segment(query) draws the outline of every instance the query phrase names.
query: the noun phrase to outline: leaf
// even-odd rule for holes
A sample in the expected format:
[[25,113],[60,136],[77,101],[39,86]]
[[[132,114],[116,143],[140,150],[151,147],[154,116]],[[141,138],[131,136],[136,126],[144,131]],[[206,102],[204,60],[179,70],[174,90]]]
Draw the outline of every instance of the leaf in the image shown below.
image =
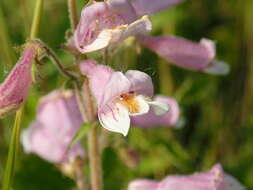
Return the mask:
[[74,145],[80,140],[88,133],[90,129],[89,125],[91,124],[89,123],[84,123],[79,129],[75,135],[72,139],[68,146],[67,151],[70,151],[68,150],[74,146],[72,145]]
[[15,120],[13,128],[10,142],[8,155],[7,162],[4,173],[3,182],[3,190],[10,190],[11,188],[11,184],[14,177],[15,166],[16,164],[17,156],[19,149],[20,130],[21,126],[21,122],[23,110],[23,104],[20,109],[20,110],[17,111]]

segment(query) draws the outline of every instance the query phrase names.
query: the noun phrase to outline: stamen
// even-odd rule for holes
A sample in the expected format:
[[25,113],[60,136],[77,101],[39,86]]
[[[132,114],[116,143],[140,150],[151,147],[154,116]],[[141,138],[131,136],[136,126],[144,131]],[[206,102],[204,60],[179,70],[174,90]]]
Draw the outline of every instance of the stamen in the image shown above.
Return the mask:
[[130,93],[132,94],[121,94],[119,100],[118,98],[119,103],[120,103],[128,109],[129,113],[134,114],[134,113],[138,113],[140,109],[140,105],[139,104],[137,100],[136,102],[136,95],[135,97],[134,93]]

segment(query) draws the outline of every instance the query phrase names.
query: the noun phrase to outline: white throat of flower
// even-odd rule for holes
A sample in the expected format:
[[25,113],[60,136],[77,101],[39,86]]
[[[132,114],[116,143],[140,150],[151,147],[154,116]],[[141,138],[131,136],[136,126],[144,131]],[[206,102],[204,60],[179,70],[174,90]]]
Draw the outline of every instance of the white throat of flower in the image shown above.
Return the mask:
[[168,104],[156,101],[153,101],[148,97],[142,95],[138,95],[130,92],[130,93],[121,94],[119,97],[115,98],[112,102],[112,104],[106,106],[104,110],[98,114],[99,119],[102,126],[108,130],[120,133],[126,136],[130,127],[130,116],[142,115],[148,113],[151,105],[153,107],[156,114],[159,115],[166,113],[169,109],[169,108]]

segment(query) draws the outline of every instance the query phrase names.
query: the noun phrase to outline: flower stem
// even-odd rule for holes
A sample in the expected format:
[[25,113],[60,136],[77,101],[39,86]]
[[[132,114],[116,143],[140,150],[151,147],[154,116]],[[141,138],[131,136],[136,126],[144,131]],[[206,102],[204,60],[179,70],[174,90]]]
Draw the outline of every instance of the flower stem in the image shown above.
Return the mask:
[[[88,136],[89,159],[89,162],[91,174],[91,189],[94,190],[101,190],[102,188],[102,173],[100,157],[100,153],[98,143],[98,135],[97,126],[95,125],[96,126],[91,126]],[[80,110],[84,119],[88,120],[88,122],[94,121],[95,119],[95,111],[94,109],[92,95],[91,90],[89,86],[89,82],[86,78],[83,85],[84,91],[83,89],[83,93],[82,93],[77,81],[74,81],[75,92],[76,94]],[[71,25],[71,29],[73,33],[78,23],[76,7],[75,0],[68,0],[68,4],[69,16]]]
[[40,23],[42,13],[43,9],[43,6],[44,0],[37,0],[35,7],[33,19],[31,30],[30,36],[31,40],[32,38],[36,38],[38,35]]
[[[7,160],[7,162],[4,174],[3,186],[3,190],[10,190],[12,181],[13,181],[16,162],[19,148],[20,134],[21,124],[24,107],[24,103],[19,110],[17,112],[15,118],[14,126],[12,130],[11,140],[10,142],[8,155]],[[37,37],[39,29],[39,23],[43,8],[43,0],[37,0],[36,7],[34,12],[34,16],[30,37],[33,38]]]
[[91,189],[94,190],[101,190],[102,188],[102,171],[101,166],[100,153],[98,141],[98,128],[97,126],[93,126],[90,130],[89,134],[88,135],[88,139],[89,157],[90,166],[91,176]]
[[77,12],[77,10],[75,0],[67,0],[68,2],[68,6],[69,16],[71,27],[72,32],[74,32],[75,29],[78,23]]
[[4,173],[3,182],[3,190],[10,190],[11,188],[11,184],[13,180],[14,176],[14,172],[19,148],[19,141],[21,124],[23,109],[24,105],[22,105],[20,109],[17,111],[13,129],[12,128],[11,140],[10,140],[8,156],[6,166]]

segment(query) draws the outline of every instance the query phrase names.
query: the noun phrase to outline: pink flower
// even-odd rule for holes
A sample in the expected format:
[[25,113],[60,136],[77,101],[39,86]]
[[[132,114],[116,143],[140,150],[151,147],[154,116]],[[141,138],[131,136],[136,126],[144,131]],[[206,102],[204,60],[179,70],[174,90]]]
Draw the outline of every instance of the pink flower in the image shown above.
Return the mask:
[[110,44],[114,44],[123,40],[130,36],[142,33],[145,33],[151,30],[151,24],[147,17],[145,16],[138,20],[132,18],[136,18],[135,13],[133,9],[130,4],[124,4],[123,10],[121,4],[115,1],[114,3],[101,2],[90,4],[83,8],[80,20],[76,30],[74,34],[74,42],[76,47],[81,53],[85,53],[94,51],[105,48]]
[[159,184],[160,183],[152,180],[141,179],[137,179],[139,180],[135,180],[130,183],[128,187],[128,190],[157,190]]
[[71,161],[78,156],[84,157],[84,151],[79,143],[75,144],[67,153],[67,148],[73,137],[77,131],[80,126],[83,122],[74,94],[69,90],[57,90],[50,93],[41,99],[39,103],[36,120],[32,122],[29,128],[25,129],[22,133],[21,139],[24,149],[26,153],[35,153],[47,160],[54,163],[59,163]]
[[216,52],[215,43],[212,41],[207,39],[203,39],[198,43],[192,42],[181,38],[171,37],[154,37],[143,35],[139,37],[139,42],[144,46],[150,49],[166,60],[180,67],[192,70],[202,71],[213,74],[226,74],[230,71],[228,65],[222,62],[216,61],[214,59]]
[[161,11],[170,8],[170,7],[179,3],[183,1],[184,0],[157,0],[153,1],[147,0],[131,0],[131,3],[135,10],[137,15],[140,16],[145,15],[149,15],[160,12]]
[[180,112],[178,104],[176,100],[175,99],[164,96],[159,95],[154,97],[154,100],[167,104],[169,108],[169,111],[166,113],[162,115],[158,115],[156,114],[154,109],[152,108],[150,109],[148,113],[143,115],[137,116],[132,116],[131,119],[131,124],[140,127],[146,127],[165,126],[172,126],[176,124],[178,120]]
[[136,180],[130,183],[128,187],[128,190],[180,190],[243,190],[244,188],[232,177],[224,173],[221,166],[222,165],[216,164],[212,169],[206,172],[197,173],[190,175],[175,175],[169,176],[165,178],[159,182],[157,182],[150,180]]
[[[86,66],[86,62],[80,63],[81,71],[85,71],[84,67],[87,69],[86,72],[90,80],[90,86],[93,93],[96,99],[98,107],[98,117],[101,124],[105,129],[115,132],[121,133],[126,136],[128,132],[130,125],[130,116],[142,115],[143,114],[148,113],[150,106],[153,106],[157,114],[162,114],[168,111],[168,105],[162,102],[152,101],[151,98],[153,95],[153,86],[151,78],[146,74],[142,72],[133,70],[129,70],[124,74],[121,72],[115,72],[110,67],[98,65],[94,67],[89,62],[89,66]],[[91,72],[86,68],[90,68],[92,72]]]
[[0,86],[0,117],[3,117],[17,110],[26,97],[28,93],[29,88],[32,82],[31,75],[31,69],[33,61],[37,53],[38,45],[34,44],[30,43],[32,44],[27,44],[27,45],[21,56],[19,60],[8,76],[5,80]]

